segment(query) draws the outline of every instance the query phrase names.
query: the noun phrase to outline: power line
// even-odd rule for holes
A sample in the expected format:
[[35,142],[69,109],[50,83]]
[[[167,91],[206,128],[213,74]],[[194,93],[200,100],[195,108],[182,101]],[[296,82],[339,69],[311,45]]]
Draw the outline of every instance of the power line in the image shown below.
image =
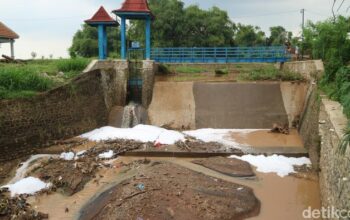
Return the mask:
[[270,13],[255,15],[257,14],[253,15],[245,15],[234,17],[230,17],[234,19],[241,18],[257,17],[272,16],[276,15],[289,14],[298,12],[300,10],[295,10],[291,11],[280,12],[274,13]]
[[81,15],[79,16],[61,17],[42,18],[29,18],[13,19],[14,18],[6,19],[0,19],[0,20],[4,21],[17,22],[44,22],[49,21],[66,20],[76,18],[87,18],[92,15]]
[[321,13],[311,10],[307,9],[306,11],[312,14],[325,17],[330,17],[330,15],[328,15]]

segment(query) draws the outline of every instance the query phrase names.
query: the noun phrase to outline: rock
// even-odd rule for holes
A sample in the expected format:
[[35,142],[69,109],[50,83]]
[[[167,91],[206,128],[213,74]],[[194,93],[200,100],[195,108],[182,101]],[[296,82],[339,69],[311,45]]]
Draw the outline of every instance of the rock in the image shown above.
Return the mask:
[[210,158],[197,160],[195,160],[191,162],[205,167],[229,176],[238,177],[250,177],[255,176],[255,175],[249,163],[244,161],[232,158],[220,157],[214,157]]

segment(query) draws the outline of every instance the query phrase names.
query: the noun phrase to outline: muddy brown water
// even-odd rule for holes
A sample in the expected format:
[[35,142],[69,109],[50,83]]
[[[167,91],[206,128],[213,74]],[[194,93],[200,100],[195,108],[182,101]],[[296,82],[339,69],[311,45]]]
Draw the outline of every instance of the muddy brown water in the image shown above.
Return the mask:
[[226,138],[231,139],[232,139],[236,142],[241,144],[250,146],[255,147],[282,147],[280,146],[287,147],[303,147],[303,143],[301,138],[297,130],[295,129],[291,129],[289,134],[288,135],[277,133],[273,133],[268,130],[259,130],[247,133],[245,132],[231,132],[229,136]]
[[[282,178],[274,174],[267,174],[256,172],[257,177],[253,179],[249,179],[231,177],[206,168],[202,166],[191,163],[191,159],[169,158],[147,158],[152,160],[167,161],[204,174],[209,176],[244,185],[252,188],[256,196],[261,201],[261,211],[259,216],[250,219],[269,220],[279,219],[294,220],[302,219],[302,211],[310,206],[313,208],[320,208],[320,199],[318,181],[314,179],[298,178],[293,176],[289,176]],[[118,165],[120,162],[129,163],[134,160],[143,159],[143,158],[120,157],[112,162],[118,167],[110,169],[104,169],[99,172],[97,179],[88,183],[82,191],[69,197],[56,193],[29,198],[30,204],[38,211],[49,213],[50,219],[78,219],[81,210],[88,202],[98,198],[101,194],[122,181],[133,176],[135,173],[132,169],[126,172]],[[68,208],[68,212],[64,211]]]

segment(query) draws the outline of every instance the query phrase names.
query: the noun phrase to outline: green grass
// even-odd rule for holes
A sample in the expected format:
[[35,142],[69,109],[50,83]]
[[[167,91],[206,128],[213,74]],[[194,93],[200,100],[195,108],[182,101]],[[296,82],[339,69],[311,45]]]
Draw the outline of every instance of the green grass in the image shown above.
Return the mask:
[[344,108],[344,113],[349,119],[350,117],[350,67],[345,66],[341,68],[336,72],[335,78],[333,81],[329,81],[325,78],[322,79],[320,85],[321,90],[327,94],[330,98],[341,103]]
[[175,68],[175,72],[178,73],[201,73],[206,72],[206,70],[202,68],[198,67],[184,66],[179,66]]
[[347,150],[350,145],[350,124],[349,124],[342,139],[339,144],[338,151],[339,153],[343,155],[345,154]]
[[[28,61],[27,63],[17,64],[12,64],[0,63],[0,99],[30,98],[39,92],[43,92],[53,88],[74,77],[80,73],[88,64],[90,60],[88,59],[78,58],[74,59],[46,60],[40,60]],[[60,76],[58,72],[64,72]]]
[[304,80],[304,79],[301,74],[287,71],[279,70],[275,68],[272,66],[267,66],[263,68],[260,68],[252,69],[245,71],[241,71],[238,77],[240,79],[238,80],[251,81],[258,81],[269,80],[274,81],[278,80],[285,81],[299,81]]

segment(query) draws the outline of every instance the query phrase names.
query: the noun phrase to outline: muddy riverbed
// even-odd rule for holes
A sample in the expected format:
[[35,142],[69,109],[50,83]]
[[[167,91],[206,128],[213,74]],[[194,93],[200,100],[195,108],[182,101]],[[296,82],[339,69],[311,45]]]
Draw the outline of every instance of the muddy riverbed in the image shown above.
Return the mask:
[[[34,215],[40,214],[42,220],[47,214],[49,219],[222,219],[291,219],[295,220],[302,219],[301,212],[309,207],[320,208],[319,192],[317,175],[309,168],[298,168],[296,173],[283,177],[277,175],[273,173],[261,173],[248,163],[240,160],[225,157],[203,158],[147,157],[128,157],[118,155],[124,152],[149,148],[158,148],[151,143],[143,143],[123,140],[107,141],[98,143],[90,142],[80,139],[73,139],[47,149],[45,153],[56,153],[51,157],[41,157],[28,163],[27,172],[20,175],[37,177],[43,181],[52,183],[50,189],[40,192],[33,196],[24,196],[24,202],[29,205],[24,208]],[[212,145],[221,148],[219,143],[206,143],[193,141],[184,145],[172,145],[184,151],[188,148],[207,150]],[[67,152],[84,152],[83,156],[68,160],[60,159],[58,155],[63,149]],[[106,159],[99,156],[111,150],[115,153]],[[0,219],[8,219],[15,214],[11,213]],[[9,174],[7,180],[16,175],[14,172]],[[1,198],[10,198],[4,193]],[[14,210],[25,210],[16,208]]]
[[[302,173],[302,175],[292,175],[282,178],[273,173],[269,174],[260,173],[253,169],[256,176],[245,178],[233,177],[220,172],[220,167],[214,170],[192,162],[197,159],[163,158],[150,158],[118,157],[118,158],[106,161],[110,166],[97,170],[95,177],[88,181],[81,190],[71,195],[67,195],[58,191],[31,196],[27,200],[31,206],[36,212],[47,213],[51,219],[121,219],[112,213],[122,208],[124,214],[128,213],[129,219],[135,219],[139,217],[145,219],[163,219],[167,216],[173,216],[173,219],[183,219],[207,216],[216,212],[220,218],[216,218],[213,214],[211,219],[223,219],[234,216],[238,217],[226,219],[238,219],[250,216],[254,219],[302,219],[301,212],[310,206],[314,208],[320,207],[319,191],[317,177],[312,173]],[[241,187],[246,190],[244,198],[240,203],[236,200],[229,200],[216,196],[226,194],[228,189],[242,190]],[[241,204],[248,210],[243,216],[241,212],[230,211],[235,202]],[[207,205],[216,200],[222,207],[214,206]],[[213,190],[213,192],[197,190],[203,186],[207,189]],[[106,192],[112,192],[108,197],[102,195]],[[93,204],[95,210],[87,208]],[[223,207],[231,207],[224,212]],[[210,198],[215,191],[214,200]],[[240,198],[233,193],[231,197]],[[92,214],[85,211],[92,210]],[[189,215],[180,215],[187,212]],[[129,213],[130,207],[134,208]],[[124,199],[126,203],[121,203]],[[221,211],[225,215],[220,215]],[[130,195],[133,199],[129,200]]]

